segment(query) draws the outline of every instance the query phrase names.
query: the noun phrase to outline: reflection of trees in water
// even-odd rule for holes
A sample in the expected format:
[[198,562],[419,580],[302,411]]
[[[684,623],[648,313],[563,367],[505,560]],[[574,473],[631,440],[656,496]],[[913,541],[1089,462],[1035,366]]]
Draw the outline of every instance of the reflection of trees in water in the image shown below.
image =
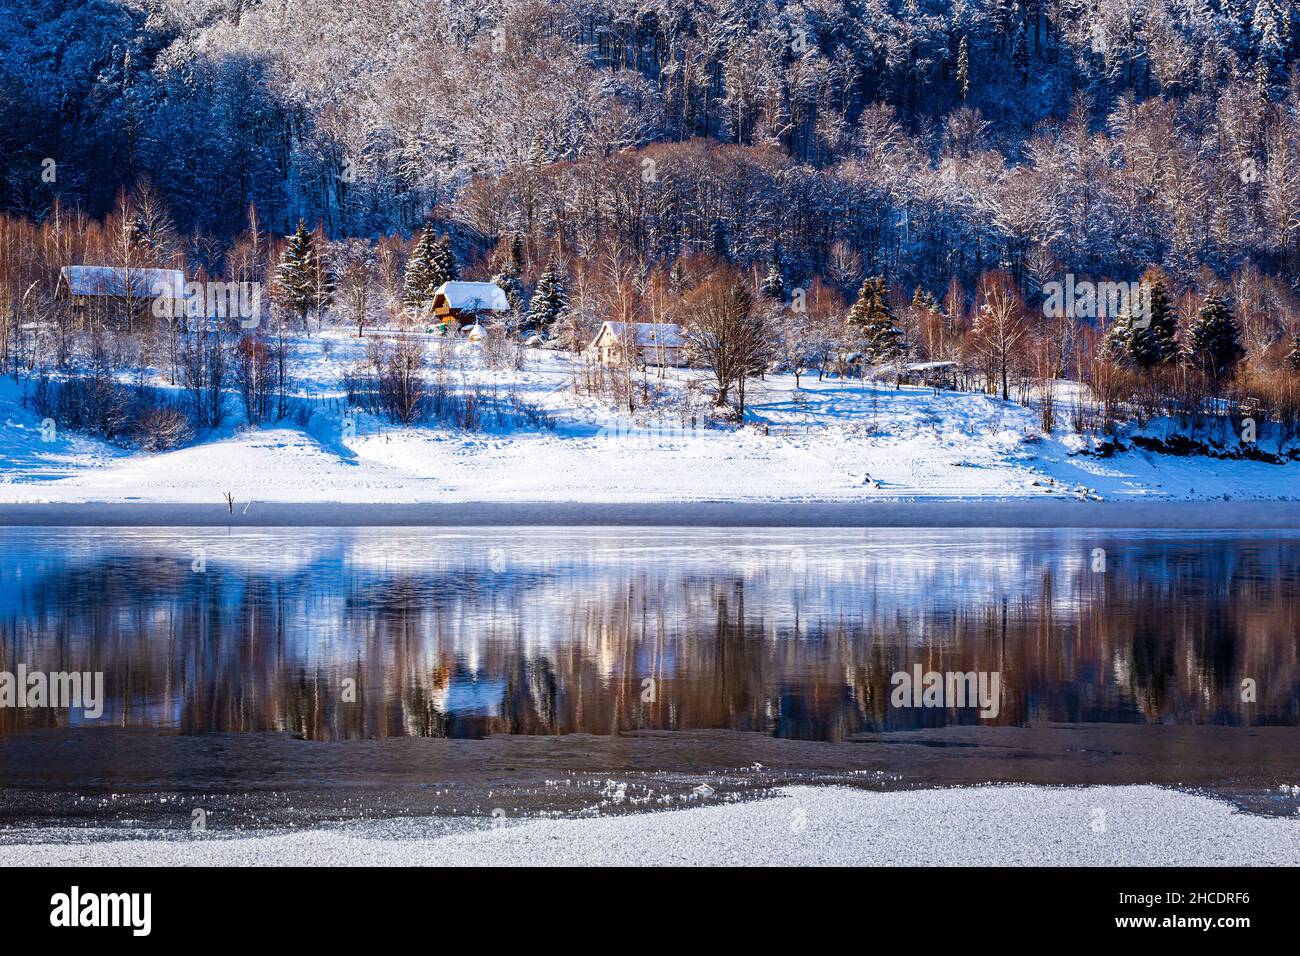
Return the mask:
[[[103,670],[110,697],[105,723],[173,728],[180,732],[281,731],[321,739],[397,736],[462,736],[727,728],[801,739],[837,740],[858,732],[980,722],[975,709],[895,708],[889,703],[894,671],[998,671],[1003,681],[1000,724],[1037,720],[1300,723],[1297,654],[1300,632],[1300,545],[1290,541],[1182,543],[1157,541],[1115,542],[1106,575],[1038,553],[1005,581],[987,581],[981,590],[896,583],[890,559],[864,563],[848,594],[832,601],[815,560],[796,575],[777,569],[707,573],[663,565],[587,568],[583,573],[492,572],[485,567],[383,574],[349,568],[345,557],[279,574],[214,567],[192,575],[187,564],[130,551],[102,560],[47,564],[39,575],[3,582],[21,591],[14,611],[0,622],[0,669]],[[56,725],[67,720],[60,712],[0,709],[0,730]],[[1258,704],[1242,704],[1239,685],[1248,676],[1258,683]],[[355,701],[344,700],[348,681],[354,682]]]

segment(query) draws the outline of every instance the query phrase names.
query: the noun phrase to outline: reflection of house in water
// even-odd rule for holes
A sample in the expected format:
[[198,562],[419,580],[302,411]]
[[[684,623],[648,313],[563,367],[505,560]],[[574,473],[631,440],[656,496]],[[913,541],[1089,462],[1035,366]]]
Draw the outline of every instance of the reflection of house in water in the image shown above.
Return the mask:
[[[1033,549],[1004,547],[1019,535],[938,536],[927,538],[919,532],[872,537],[872,550],[826,540],[789,573],[789,544],[689,546],[724,539],[691,531],[647,557],[644,538],[514,534],[516,564],[500,574],[484,571],[485,537],[480,531],[439,539],[437,556],[429,557],[428,538],[393,534],[364,561],[356,541],[320,536],[332,544],[285,566],[286,545],[269,530],[266,556],[242,540],[198,577],[185,561],[162,560],[152,540],[112,539],[87,556],[75,534],[39,550],[14,549],[0,565],[0,648],[22,648],[29,669],[60,670],[69,658],[105,675],[105,720],[120,726],[170,727],[186,734],[238,731],[290,732],[311,739],[512,734],[618,733],[625,730],[723,730],[832,741],[857,733],[985,723],[973,709],[892,707],[891,674],[918,664],[930,671],[1000,671],[1005,695],[997,724],[1033,722],[1298,723],[1300,674],[1294,653],[1300,541],[1129,539],[1126,565],[1100,585],[1076,542],[1035,537]],[[52,711],[0,707],[0,733],[64,721]],[[1246,707],[1239,698],[1242,677],[1258,681],[1259,700]],[[341,696],[341,681],[355,680],[355,702]]]
[[451,717],[487,716],[494,717],[500,715],[507,685],[503,679],[484,678],[463,672],[456,672],[445,687],[434,693],[434,705]]

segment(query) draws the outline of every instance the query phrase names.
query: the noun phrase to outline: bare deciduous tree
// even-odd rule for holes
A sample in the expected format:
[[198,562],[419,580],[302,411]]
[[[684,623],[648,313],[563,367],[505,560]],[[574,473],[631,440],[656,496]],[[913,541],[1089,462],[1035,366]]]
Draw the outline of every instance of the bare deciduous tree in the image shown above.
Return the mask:
[[720,265],[692,291],[686,302],[687,324],[685,332],[688,351],[698,363],[708,368],[713,376],[716,388],[715,402],[718,407],[726,407],[733,388],[738,399],[736,415],[743,419],[745,407],[745,383],[747,378],[758,373],[765,365],[770,354],[766,324],[760,312],[754,308],[753,298],[742,275],[732,268]]

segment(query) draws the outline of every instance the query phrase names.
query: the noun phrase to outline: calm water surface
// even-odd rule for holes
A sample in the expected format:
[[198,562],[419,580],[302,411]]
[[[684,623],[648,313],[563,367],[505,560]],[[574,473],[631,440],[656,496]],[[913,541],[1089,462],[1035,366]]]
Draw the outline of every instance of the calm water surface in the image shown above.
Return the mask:
[[[935,531],[931,530],[379,529],[32,529],[0,530],[0,669],[103,671],[108,701],[97,727],[185,735],[266,731],[323,741],[402,737],[482,738],[491,735],[621,734],[637,730],[733,730],[806,741],[841,741],[855,734],[958,724],[1019,726],[1039,722],[1261,726],[1300,726],[1300,537],[1293,533]],[[968,709],[892,707],[890,676],[919,664],[927,670],[997,671],[1004,687],[1001,714],[990,722]],[[77,711],[0,709],[0,735],[88,724]],[[1242,701],[1242,685],[1254,680],[1255,701]]]

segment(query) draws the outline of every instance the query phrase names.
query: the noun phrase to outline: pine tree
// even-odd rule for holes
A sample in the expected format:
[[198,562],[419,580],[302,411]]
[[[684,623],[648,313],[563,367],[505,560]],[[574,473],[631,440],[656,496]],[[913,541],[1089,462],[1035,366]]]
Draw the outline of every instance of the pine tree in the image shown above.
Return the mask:
[[962,43],[957,46],[957,91],[961,93],[963,102],[971,94],[971,67],[970,50],[967,46],[966,35],[962,34]]
[[1261,102],[1267,104],[1271,99],[1271,90],[1272,84],[1270,67],[1262,53],[1257,59],[1254,65],[1253,71],[1256,93]]
[[784,301],[786,293],[783,278],[781,273],[779,260],[774,255],[769,271],[760,284],[760,295],[765,299],[773,301]]
[[960,41],[958,54],[957,69],[957,81],[961,97],[964,102],[969,96],[969,68],[968,37],[964,34]]
[[1024,22],[1021,20],[1017,33],[1013,53],[1013,60],[1017,74],[1022,84],[1027,81],[1030,58]]
[[523,290],[518,275],[508,270],[495,275],[492,280],[494,284],[503,290],[512,311],[517,313],[523,311]]
[[992,5],[991,17],[997,31],[1005,37],[1009,36],[1016,7],[1013,0],[996,0]]
[[296,231],[287,238],[287,244],[279,262],[276,275],[278,295],[285,306],[298,314],[301,322],[305,328],[309,310],[317,302],[316,287],[316,266],[317,260],[313,236],[305,229],[304,222],[300,220]]
[[1291,350],[1287,355],[1284,360],[1286,367],[1294,374],[1300,374],[1300,332],[1293,337]]
[[1279,13],[1272,0],[1258,0],[1252,17],[1257,51],[1257,57],[1254,68],[1257,93],[1263,102],[1271,100],[1271,91],[1276,81],[1283,73],[1285,53],[1278,27]]
[[514,233],[511,239],[507,272],[517,278],[522,274],[524,251],[524,236],[520,233]]
[[432,229],[426,228],[422,233],[407,263],[403,291],[403,304],[412,310],[418,311],[431,305],[434,293],[440,283],[434,281],[436,277],[433,264],[436,242]]
[[690,279],[681,260],[677,259],[674,263],[670,273],[670,288],[680,295],[684,295],[691,287]]
[[1149,329],[1158,347],[1159,353],[1158,362],[1162,364],[1172,363],[1178,359],[1180,349],[1177,339],[1177,322],[1173,307],[1163,280],[1158,277],[1147,280],[1146,288]]
[[530,303],[528,318],[529,325],[535,330],[540,332],[550,330],[568,312],[568,301],[559,266],[553,255],[539,280]]
[[1212,290],[1206,295],[1197,317],[1188,331],[1188,350],[1191,361],[1213,378],[1216,382],[1231,371],[1242,354],[1239,329],[1230,311],[1216,291]]
[[884,278],[880,276],[864,280],[859,297],[848,313],[847,320],[850,334],[861,342],[861,350],[868,364],[875,365],[901,358],[905,351],[902,331],[897,326],[893,312],[887,300]]
[[522,234],[516,233],[511,236],[507,262],[504,269],[493,277],[492,282],[504,291],[512,312],[517,314],[523,312],[524,304],[524,294],[520,278],[523,264],[524,242]]
[[529,164],[535,167],[540,167],[546,164],[550,161],[549,151],[546,146],[540,132],[534,136],[530,149],[528,159]]
[[444,236],[437,244],[432,253],[430,281],[435,282],[434,289],[446,282],[456,281],[459,277],[459,268],[452,251],[451,244],[449,237]]
[[924,289],[918,285],[914,291],[914,296],[911,304],[914,310],[920,313],[933,313],[937,314],[941,311],[938,303],[933,294]]
[[1130,361],[1137,367],[1143,370],[1148,370],[1159,364],[1161,354],[1159,342],[1149,328],[1135,325],[1133,318],[1129,316],[1128,321],[1131,329],[1128,341],[1128,353]]
[[1132,314],[1124,313],[1118,316],[1107,332],[1103,344],[1106,357],[1115,364],[1147,370],[1153,367],[1161,361],[1161,343],[1150,326],[1138,323]]
[[1106,331],[1102,339],[1101,348],[1102,357],[1111,364],[1122,365],[1126,363],[1128,356],[1128,343],[1127,339],[1129,328],[1124,316],[1120,316]]

